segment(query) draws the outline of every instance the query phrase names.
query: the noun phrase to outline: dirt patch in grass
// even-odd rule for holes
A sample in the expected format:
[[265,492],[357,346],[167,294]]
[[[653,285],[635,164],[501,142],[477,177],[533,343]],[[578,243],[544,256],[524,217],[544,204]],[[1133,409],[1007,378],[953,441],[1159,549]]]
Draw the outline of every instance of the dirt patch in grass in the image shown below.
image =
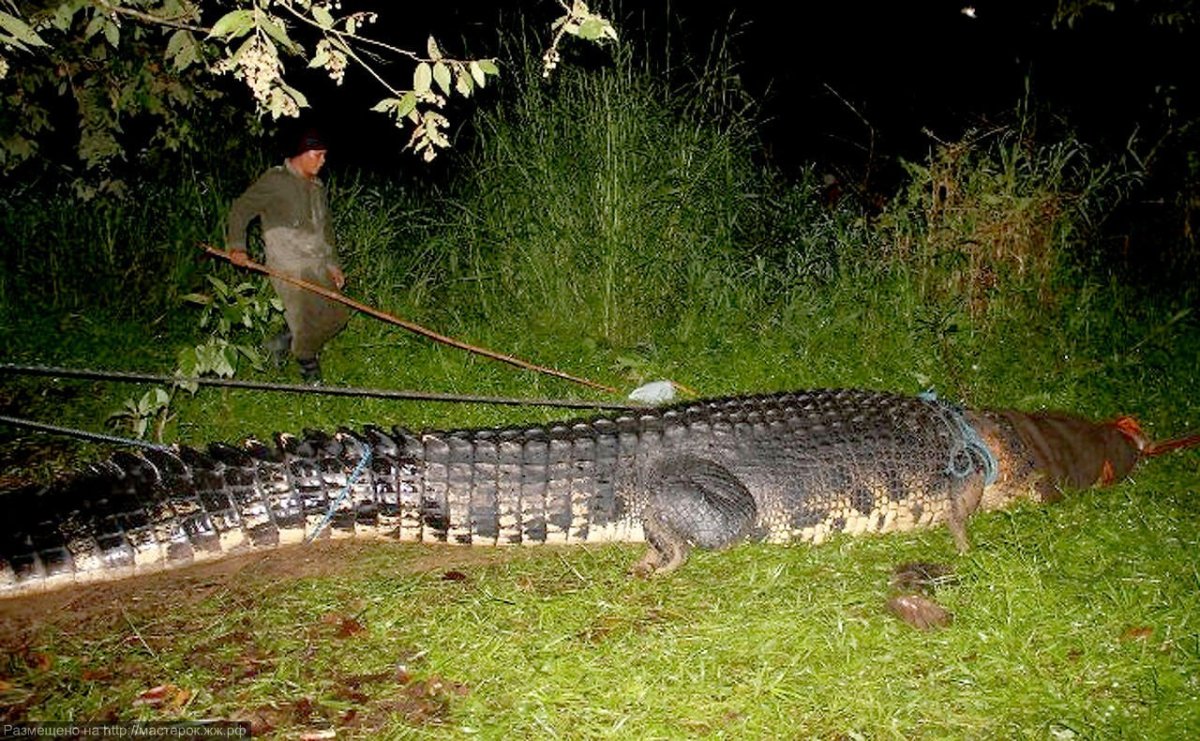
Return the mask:
[[168,609],[178,612],[216,596],[236,604],[280,584],[310,577],[359,576],[386,563],[389,570],[413,574],[461,574],[477,568],[494,565],[511,558],[511,548],[475,548],[432,544],[402,544],[359,541],[336,541],[284,546],[277,549],[235,555],[179,568],[102,583],[66,585],[52,591],[0,599],[0,650],[24,646],[32,634],[47,627],[75,633],[94,623],[109,625],[123,613]]
[[[398,543],[357,540],[288,546],[105,583],[70,585],[45,593],[0,599],[0,675],[0,721],[15,722],[53,711],[63,691],[105,698],[102,704],[77,706],[85,718],[114,722],[139,717],[167,720],[205,712],[248,723],[254,733],[275,737],[325,737],[334,730],[364,739],[389,726],[438,726],[450,723],[454,707],[471,694],[470,683],[440,673],[425,664],[425,651],[411,646],[402,630],[397,632],[361,594],[371,592],[370,576],[424,583],[431,592],[462,590],[448,583],[486,580],[482,572],[519,557],[517,549]],[[309,590],[308,579],[327,580]]]

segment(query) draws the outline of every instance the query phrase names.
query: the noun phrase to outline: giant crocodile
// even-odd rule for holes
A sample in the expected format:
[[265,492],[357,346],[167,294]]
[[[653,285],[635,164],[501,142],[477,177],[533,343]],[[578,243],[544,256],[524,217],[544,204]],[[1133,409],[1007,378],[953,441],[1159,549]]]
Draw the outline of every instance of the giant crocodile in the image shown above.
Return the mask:
[[413,433],[399,428],[276,436],[276,443],[212,444],[204,451],[186,447],[115,453],[111,458],[40,490],[11,492],[0,497],[0,594],[14,595],[70,583],[115,578],[313,538],[359,537],[472,544],[647,542],[647,553],[633,568],[640,575],[671,572],[684,562],[691,547],[718,549],[743,541],[819,543],[835,533],[878,533],[946,523],[959,549],[968,548],[967,520],[975,511],[996,509],[1022,499],[1051,500],[1062,490],[1123,479],[1146,451],[1146,439],[1131,422],[1097,424],[1068,414],[965,410],[937,398],[860,390],[815,390],[713,399],[541,426]]

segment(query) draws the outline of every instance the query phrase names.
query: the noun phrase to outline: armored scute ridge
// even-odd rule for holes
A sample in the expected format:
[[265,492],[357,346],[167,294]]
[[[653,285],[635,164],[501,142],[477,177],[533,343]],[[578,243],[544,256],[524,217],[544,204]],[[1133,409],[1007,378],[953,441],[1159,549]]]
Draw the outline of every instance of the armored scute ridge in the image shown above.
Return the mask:
[[[204,453],[187,447],[118,454],[44,490],[3,494],[6,522],[0,529],[0,593],[14,594],[64,583],[125,576],[238,552],[319,538],[353,537],[484,545],[543,543],[648,542],[648,554],[634,568],[640,574],[671,571],[684,561],[690,547],[720,548],[748,540],[820,542],[833,534],[904,530],[946,521],[961,549],[967,547],[966,520],[977,508],[995,508],[1021,496],[1044,496],[1064,475],[1064,445],[1037,414],[966,412],[936,399],[857,390],[821,390],[698,401],[628,416],[600,417],[540,427],[414,433],[376,428],[278,437],[274,447],[252,440],[239,447],[213,443]],[[1128,440],[1106,427],[1063,415],[1062,419],[1116,447],[1118,474],[1123,475],[1138,459]]]

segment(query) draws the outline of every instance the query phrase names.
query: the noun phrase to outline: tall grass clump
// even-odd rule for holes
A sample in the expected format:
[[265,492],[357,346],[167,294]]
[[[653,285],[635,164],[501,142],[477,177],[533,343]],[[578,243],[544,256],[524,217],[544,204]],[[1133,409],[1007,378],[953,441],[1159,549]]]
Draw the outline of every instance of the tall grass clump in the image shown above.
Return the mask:
[[351,171],[328,177],[329,196],[334,216],[340,262],[353,281],[352,292],[362,300],[384,307],[418,309],[428,305],[439,287],[448,282],[447,263],[439,258],[441,242],[437,237],[441,228],[435,217],[437,198],[435,194],[384,178]]
[[762,184],[752,158],[758,146],[750,110],[739,97],[728,95],[729,66],[711,65],[692,83],[679,86],[618,51],[615,62],[599,69],[560,68],[548,83],[531,60],[515,77],[504,104],[479,116],[478,142],[463,169],[467,180],[458,194],[462,300],[491,321],[523,323],[620,344],[644,335],[652,326],[705,314],[745,263],[737,248],[737,232]]
[[1040,311],[1052,306],[1065,286],[1074,285],[1081,277],[1094,276],[1099,268],[1094,242],[1104,219],[1139,176],[1113,163],[1094,163],[1087,146],[1069,133],[1050,143],[1033,139],[1025,126],[998,128],[937,146],[926,163],[905,163],[910,179],[889,208],[882,225],[888,234],[888,260],[913,268],[924,296],[933,302],[958,301],[973,317],[1019,309]]
[[0,195],[0,306],[24,310],[40,308],[63,312],[96,310],[137,317],[177,308],[180,297],[195,287],[209,268],[196,245],[203,241],[220,241],[231,188],[250,178],[251,166],[230,168],[225,172],[201,171],[182,164],[168,175],[145,176],[127,181],[119,192],[83,200],[69,182],[12,188]]

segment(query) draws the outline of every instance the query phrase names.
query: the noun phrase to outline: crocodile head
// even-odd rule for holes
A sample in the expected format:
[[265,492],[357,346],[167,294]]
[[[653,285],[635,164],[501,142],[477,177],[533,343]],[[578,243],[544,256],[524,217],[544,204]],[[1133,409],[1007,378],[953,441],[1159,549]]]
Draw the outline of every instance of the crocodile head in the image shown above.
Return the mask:
[[998,475],[995,483],[985,488],[981,509],[998,509],[1018,500],[1057,501],[1067,491],[1112,484],[1121,481],[1133,470],[1146,446],[1146,438],[1133,418],[1123,417],[1113,422],[1099,423],[1066,413],[1048,412],[989,411],[971,415],[972,422],[998,460]]

